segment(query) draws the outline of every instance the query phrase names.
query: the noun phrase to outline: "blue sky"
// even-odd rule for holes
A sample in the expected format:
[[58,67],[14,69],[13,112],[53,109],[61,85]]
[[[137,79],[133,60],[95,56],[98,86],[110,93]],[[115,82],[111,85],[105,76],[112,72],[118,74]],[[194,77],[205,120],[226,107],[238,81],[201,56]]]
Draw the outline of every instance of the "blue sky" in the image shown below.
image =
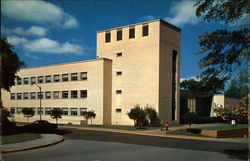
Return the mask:
[[187,79],[198,75],[200,71],[197,64],[198,60],[202,57],[194,55],[200,49],[198,36],[206,32],[210,32],[216,29],[226,27],[219,23],[210,23],[204,22],[201,18],[197,18],[194,12],[193,1],[189,0],[184,0],[162,1],[158,0],[136,1],[123,0],[113,1],[103,1],[77,0],[73,1],[67,0],[62,1],[56,0],[52,1],[32,0],[27,1],[21,0],[17,1],[11,0],[3,0],[1,3],[1,14],[2,18],[1,27],[1,35],[7,37],[8,41],[15,47],[14,49],[21,59],[26,63],[28,67],[81,60],[92,59],[96,57],[96,31],[154,19],[162,19],[177,26],[182,29],[181,38],[181,79]]

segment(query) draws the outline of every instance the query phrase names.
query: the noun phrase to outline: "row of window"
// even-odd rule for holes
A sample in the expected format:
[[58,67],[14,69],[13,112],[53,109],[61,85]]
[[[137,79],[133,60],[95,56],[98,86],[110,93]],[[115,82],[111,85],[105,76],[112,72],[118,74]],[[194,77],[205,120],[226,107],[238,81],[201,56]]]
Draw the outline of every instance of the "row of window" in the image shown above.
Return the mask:
[[[61,109],[62,111],[62,115],[81,116],[82,116],[86,114],[87,108],[60,108],[56,107],[57,109]],[[41,108],[41,112],[40,109],[40,107],[32,107],[33,111],[34,109],[35,114],[39,114],[42,113],[40,114],[50,115],[51,110],[56,108],[49,107]],[[22,112],[22,107],[11,107],[10,110],[11,113],[14,114],[21,114]],[[24,106],[23,108],[25,108]]]
[[[149,34],[149,28],[148,24],[143,24],[142,27],[142,36],[148,36]],[[129,39],[131,39],[135,38],[135,28],[134,26],[130,26],[129,29]],[[123,39],[122,29],[117,29],[117,33],[116,36],[117,34],[116,40],[119,41]],[[105,36],[105,41],[106,43],[111,42],[111,33],[110,31],[106,31]]]
[[34,92],[16,93],[11,93],[10,97],[12,100],[17,99],[39,99],[37,98],[46,99],[50,99],[69,98],[87,98],[87,90],[73,90],[69,91],[54,91],[38,92]]
[[71,81],[83,80],[87,80],[87,72],[82,72],[80,73],[63,74],[62,75],[58,74],[54,75],[50,75],[34,77],[17,78],[16,81],[16,85],[28,84],[45,83],[51,83],[52,81],[55,82],[61,82],[59,81],[65,82],[69,81],[69,77]]

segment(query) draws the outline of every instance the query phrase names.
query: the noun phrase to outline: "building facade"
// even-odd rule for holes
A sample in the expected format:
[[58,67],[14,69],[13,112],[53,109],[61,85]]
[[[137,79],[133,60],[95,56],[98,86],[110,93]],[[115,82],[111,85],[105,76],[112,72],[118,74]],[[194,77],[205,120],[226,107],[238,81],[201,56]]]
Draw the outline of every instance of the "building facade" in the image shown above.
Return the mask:
[[179,123],[180,117],[179,69],[180,63],[180,29],[160,19],[104,30],[97,32],[97,59],[82,61],[21,69],[17,74],[21,78],[16,80],[16,85],[11,88],[11,93],[3,92],[2,98],[4,106],[15,112],[15,121],[22,121],[26,120],[21,113],[21,108],[28,107],[36,109],[36,115],[30,119],[35,120],[39,119],[39,100],[38,96],[39,88],[35,85],[30,85],[36,83],[41,87],[43,95],[42,101],[43,119],[52,121],[49,115],[49,110],[53,108],[60,108],[65,112],[59,123],[66,123],[80,124],[84,119],[83,115],[84,111],[95,110],[96,116],[92,124],[109,124],[132,125],[133,121],[127,116],[127,112],[137,104],[143,106],[147,104],[152,106],[159,114],[160,119],[167,120],[175,123]]

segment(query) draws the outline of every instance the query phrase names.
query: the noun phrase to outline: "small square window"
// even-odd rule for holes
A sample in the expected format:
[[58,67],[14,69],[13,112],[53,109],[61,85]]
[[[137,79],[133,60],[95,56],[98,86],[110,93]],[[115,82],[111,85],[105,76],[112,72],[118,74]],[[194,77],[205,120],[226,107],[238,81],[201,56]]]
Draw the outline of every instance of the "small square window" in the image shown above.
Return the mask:
[[41,114],[39,113],[43,114],[43,108],[38,107],[37,110],[37,114]]
[[62,77],[62,81],[68,81],[68,74],[63,74]]
[[10,109],[10,113],[13,114],[15,114],[15,107],[11,107]]
[[23,99],[28,99],[28,94],[30,93],[23,93]]
[[43,99],[43,92],[39,92],[37,93],[39,100],[40,98]]
[[11,99],[15,99],[15,93],[11,93]]
[[31,100],[32,99],[36,99],[36,93],[35,92],[31,92],[30,95]]
[[19,115],[22,111],[22,108],[21,107],[17,107],[17,112]]
[[38,76],[38,83],[43,83],[43,76]]
[[51,81],[51,75],[48,75],[45,77],[46,83],[50,83]]
[[50,99],[51,97],[51,92],[45,92],[45,97],[46,99]]
[[36,82],[36,77],[31,77],[30,80],[30,84],[35,84]]
[[87,96],[87,90],[81,90],[80,93],[80,97],[82,98],[86,98]]
[[22,78],[19,78],[19,77],[15,80],[17,81],[17,85],[21,85],[22,83]]
[[62,115],[68,115],[68,108],[62,108]]
[[29,78],[27,77],[25,78],[23,78],[23,84],[29,84]]
[[62,98],[68,98],[68,91],[62,91]]
[[122,109],[120,108],[116,108],[116,113],[121,113],[122,111]]
[[58,75],[54,75],[54,82],[60,82],[60,76]]
[[22,99],[22,93],[17,93],[17,99]]
[[122,57],[122,53],[116,53],[117,58],[118,57]]
[[129,39],[135,38],[135,27],[133,26],[134,27],[130,27],[129,30]]
[[47,108],[49,107],[45,108],[45,115],[50,115],[51,112],[51,108]]
[[71,115],[76,116],[77,114],[77,108],[71,108]]
[[86,115],[87,109],[88,108],[80,108],[80,115]]
[[122,90],[116,90],[116,94],[122,94]]
[[80,75],[81,79],[82,80],[87,80],[87,72],[81,72],[81,77]]
[[148,24],[143,24],[142,30],[143,30],[142,36],[148,36],[149,34],[149,28]]
[[78,97],[77,94],[77,90],[73,90],[75,91],[71,91],[71,98],[77,98]]
[[78,76],[77,73],[72,73],[71,76],[71,81],[77,81],[78,80]]
[[54,99],[58,99],[59,97],[59,91],[54,91],[53,93],[53,97]]
[[122,71],[117,71],[116,74],[116,76],[121,76],[122,75]]
[[106,43],[111,42],[111,32],[109,31],[108,30],[105,34],[105,41]]
[[117,32],[117,41],[123,40],[122,39],[122,29],[118,29]]

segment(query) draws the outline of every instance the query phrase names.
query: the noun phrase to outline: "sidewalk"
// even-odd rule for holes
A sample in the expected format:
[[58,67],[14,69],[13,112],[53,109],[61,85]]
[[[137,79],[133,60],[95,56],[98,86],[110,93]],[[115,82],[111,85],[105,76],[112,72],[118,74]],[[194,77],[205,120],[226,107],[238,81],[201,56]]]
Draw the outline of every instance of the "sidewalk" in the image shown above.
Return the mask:
[[56,144],[64,140],[64,138],[62,136],[54,134],[41,134],[42,137],[38,139],[30,141],[22,142],[21,143],[5,144],[1,145],[0,149],[1,153],[8,153],[21,151],[34,149],[48,146]]

